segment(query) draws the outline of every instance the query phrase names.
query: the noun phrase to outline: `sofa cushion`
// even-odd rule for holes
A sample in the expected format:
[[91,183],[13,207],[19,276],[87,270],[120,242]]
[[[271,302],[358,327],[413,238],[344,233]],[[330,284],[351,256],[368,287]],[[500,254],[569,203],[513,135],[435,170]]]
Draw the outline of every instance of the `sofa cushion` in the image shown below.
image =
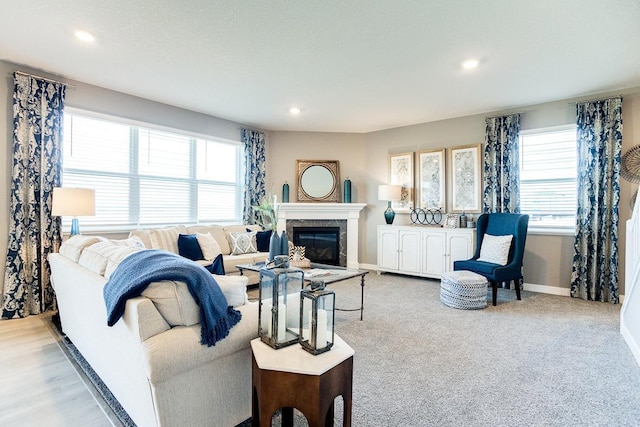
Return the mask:
[[208,261],[212,261],[218,257],[222,252],[220,245],[216,239],[209,233],[204,233],[206,234],[196,232],[196,237],[200,246],[200,249],[202,249],[202,258]]
[[92,236],[74,235],[68,239],[60,245],[59,253],[75,262],[78,262],[82,252],[85,248],[98,242],[102,239],[96,236]]
[[245,254],[249,253],[253,253],[257,252],[256,243],[256,230],[251,232],[234,232],[230,233],[231,253],[233,255]]
[[211,274],[224,276],[225,274],[223,254],[219,254],[210,264],[204,266]]
[[178,240],[179,234],[188,234],[185,226],[181,225],[160,229],[150,229],[150,235],[151,247],[155,249],[162,249],[179,255],[178,244]]
[[231,250],[223,227],[218,225],[195,225],[187,228],[188,233],[192,234],[195,233],[207,234],[207,233],[211,234],[218,244],[223,255],[227,255],[231,253]]
[[[151,299],[157,309],[170,326],[191,326],[200,323],[199,307],[196,303],[191,295],[187,286],[183,281],[166,281],[154,282],[148,285],[141,295]],[[228,305],[240,306],[247,302],[246,295],[247,278],[239,276],[214,276],[227,300]],[[244,298],[242,294],[244,291]]]
[[214,277],[221,289],[227,299],[228,304],[234,307],[238,307],[248,303],[247,289],[248,281],[247,277],[237,276],[214,275]]
[[[268,252],[269,250],[270,239],[272,234],[272,230],[266,230],[262,231],[256,231],[256,245],[257,251],[262,252]],[[247,233],[252,231],[250,228],[246,228]]]
[[129,232],[129,238],[131,238],[135,237],[141,240],[145,248],[150,249],[152,248],[152,246],[150,234],[151,229],[136,229]]
[[229,225],[224,227],[225,236],[227,241],[229,245],[229,252],[227,253],[223,252],[224,255],[231,254],[231,239],[232,241],[231,233],[246,233],[248,229],[251,233],[251,231],[261,231],[262,227],[256,224],[251,225]]
[[104,240],[94,244],[84,249],[78,261],[78,264],[108,279],[112,273],[122,260],[132,253],[144,250],[140,246],[130,239],[126,241]]
[[199,243],[195,234],[179,234],[178,239],[178,245],[179,255],[186,258],[194,261],[199,260],[205,259]]

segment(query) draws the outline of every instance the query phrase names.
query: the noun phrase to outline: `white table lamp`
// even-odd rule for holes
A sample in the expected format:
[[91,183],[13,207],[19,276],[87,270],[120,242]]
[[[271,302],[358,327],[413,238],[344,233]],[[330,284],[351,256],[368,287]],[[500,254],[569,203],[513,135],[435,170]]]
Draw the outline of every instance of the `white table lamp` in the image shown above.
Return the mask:
[[80,234],[78,216],[91,216],[95,215],[95,191],[91,189],[56,187],[53,192],[53,197],[52,216],[73,216],[70,235]]
[[387,224],[392,224],[395,216],[395,212],[393,210],[391,206],[391,201],[398,200],[402,199],[401,198],[402,185],[378,185],[378,199],[382,201],[388,201],[388,206],[384,213],[385,219]]

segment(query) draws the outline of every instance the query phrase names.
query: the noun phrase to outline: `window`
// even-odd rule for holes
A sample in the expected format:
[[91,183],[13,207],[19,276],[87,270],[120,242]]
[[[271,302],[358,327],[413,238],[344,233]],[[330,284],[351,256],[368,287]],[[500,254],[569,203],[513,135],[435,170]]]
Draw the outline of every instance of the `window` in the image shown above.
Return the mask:
[[560,128],[534,130],[521,132],[520,141],[520,198],[521,212],[530,215],[529,227],[532,231],[553,230],[561,232],[573,232],[575,228],[575,220],[577,201],[577,151],[575,126],[569,126]]
[[[67,187],[80,187],[96,189],[96,216],[82,218],[82,230],[125,230],[143,226],[201,223],[242,223],[243,196],[240,143],[196,136],[183,132],[138,125],[121,119],[97,117],[89,113],[66,110],[65,114],[63,156],[63,185]],[[71,218],[63,218],[63,228],[70,228]]]

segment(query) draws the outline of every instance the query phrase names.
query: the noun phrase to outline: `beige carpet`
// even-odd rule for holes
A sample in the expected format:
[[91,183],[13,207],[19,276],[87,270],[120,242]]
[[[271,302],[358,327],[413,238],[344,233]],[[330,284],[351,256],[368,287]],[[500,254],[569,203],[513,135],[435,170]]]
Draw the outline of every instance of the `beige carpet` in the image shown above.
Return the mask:
[[[373,272],[366,276],[364,321],[359,321],[359,312],[336,312],[336,331],[356,352],[354,365],[353,426],[640,426],[640,368],[619,333],[619,306],[523,291],[522,301],[516,301],[514,290],[499,290],[497,307],[471,311],[452,309],[439,302],[439,281],[387,274],[378,276]],[[354,308],[359,306],[359,280],[353,280],[332,285],[338,307]],[[341,418],[341,405],[337,405],[336,420]],[[298,417],[295,425],[307,425]],[[251,291],[251,297],[257,297],[257,291]]]

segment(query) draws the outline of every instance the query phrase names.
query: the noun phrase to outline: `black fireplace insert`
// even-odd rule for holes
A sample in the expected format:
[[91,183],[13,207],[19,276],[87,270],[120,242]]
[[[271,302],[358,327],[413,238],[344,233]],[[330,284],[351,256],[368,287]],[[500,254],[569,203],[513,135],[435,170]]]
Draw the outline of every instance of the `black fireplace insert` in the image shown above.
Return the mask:
[[340,250],[339,246],[340,240],[340,227],[296,227],[293,227],[293,242],[295,246],[305,246],[305,255],[310,261],[330,265],[340,265]]

